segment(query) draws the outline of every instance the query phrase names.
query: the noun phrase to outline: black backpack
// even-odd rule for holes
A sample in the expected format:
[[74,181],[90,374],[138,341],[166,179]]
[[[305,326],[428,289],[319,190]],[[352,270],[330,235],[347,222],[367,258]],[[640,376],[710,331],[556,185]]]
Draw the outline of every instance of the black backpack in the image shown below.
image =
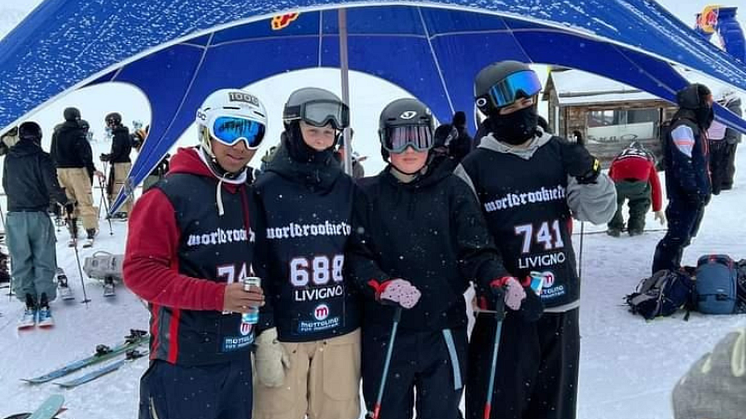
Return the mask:
[[692,299],[694,287],[694,281],[688,273],[679,271],[660,270],[648,278],[643,279],[639,284],[635,292],[626,296],[625,300],[633,314],[641,314],[647,321],[659,316],[670,316],[682,307],[689,311],[692,307]]

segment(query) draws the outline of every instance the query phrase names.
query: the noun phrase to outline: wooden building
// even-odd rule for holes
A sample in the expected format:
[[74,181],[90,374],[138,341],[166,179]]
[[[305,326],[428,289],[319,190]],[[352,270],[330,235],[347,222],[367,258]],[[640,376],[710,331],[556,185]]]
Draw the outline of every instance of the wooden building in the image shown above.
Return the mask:
[[576,70],[554,70],[550,72],[542,98],[548,103],[548,118],[549,126],[556,134],[572,140],[576,131],[582,136],[589,151],[598,158],[606,168],[612,159],[633,141],[639,141],[660,159],[661,147],[659,137],[661,124],[671,118],[677,109],[674,105],[648,93],[613,80]]

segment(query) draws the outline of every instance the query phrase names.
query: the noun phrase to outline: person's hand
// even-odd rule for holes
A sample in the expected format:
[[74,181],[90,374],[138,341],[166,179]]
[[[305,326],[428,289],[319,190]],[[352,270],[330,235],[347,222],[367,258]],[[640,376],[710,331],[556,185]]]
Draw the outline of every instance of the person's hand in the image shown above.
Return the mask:
[[93,173],[101,180],[105,180],[105,176],[103,172],[97,170]]
[[665,225],[666,223],[666,219],[665,215],[663,211],[656,211],[654,216],[655,220],[659,221],[661,225]]
[[409,309],[415,306],[421,297],[420,291],[408,281],[398,278],[386,281],[376,286],[376,300],[385,305],[398,305],[405,309]]
[[100,160],[103,162],[108,162],[110,159],[110,155],[106,154],[101,154],[100,156]]
[[263,290],[259,287],[251,286],[249,291],[244,291],[244,284],[240,283],[230,283],[225,288],[223,307],[223,311],[227,312],[246,313],[264,305],[264,297]]
[[561,158],[563,166],[568,174],[576,178],[579,184],[586,184],[595,183],[601,171],[600,162],[583,147],[575,143],[563,143],[561,147]]
[[285,369],[290,367],[290,360],[287,352],[281,342],[279,342],[276,328],[271,328],[261,332],[256,340],[255,368],[257,380],[266,387],[274,388],[283,385],[285,378]]
[[523,301],[526,297],[526,293],[523,287],[515,277],[503,277],[494,280],[490,283],[490,287],[493,293],[496,297],[503,295],[504,304],[511,310],[516,311],[520,309]]

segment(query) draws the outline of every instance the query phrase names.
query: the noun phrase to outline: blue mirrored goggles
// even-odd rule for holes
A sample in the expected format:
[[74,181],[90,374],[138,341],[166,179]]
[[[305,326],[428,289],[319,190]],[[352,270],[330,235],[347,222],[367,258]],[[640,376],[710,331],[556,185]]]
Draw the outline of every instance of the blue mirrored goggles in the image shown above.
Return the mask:
[[407,125],[403,126],[396,126],[385,128],[381,133],[381,137],[383,148],[392,153],[401,153],[405,151],[407,147],[411,147],[417,151],[426,151],[432,148],[434,144],[434,139],[431,127],[428,125]]
[[215,139],[228,146],[235,146],[239,141],[244,141],[248,149],[256,149],[260,146],[265,134],[265,125],[256,121],[240,117],[232,116],[218,116],[209,126],[210,135]]
[[526,70],[511,74],[501,81],[491,87],[487,95],[495,108],[500,108],[511,105],[520,97],[524,97],[528,98],[538,94],[542,88],[541,82],[535,72],[530,70]]

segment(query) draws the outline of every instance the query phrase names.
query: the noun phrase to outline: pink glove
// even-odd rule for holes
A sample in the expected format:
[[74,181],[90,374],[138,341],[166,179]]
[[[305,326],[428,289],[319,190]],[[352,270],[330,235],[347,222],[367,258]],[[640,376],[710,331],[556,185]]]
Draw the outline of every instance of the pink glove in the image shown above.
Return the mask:
[[526,297],[526,293],[523,286],[521,284],[515,277],[502,277],[491,282],[490,287],[494,290],[501,290],[503,294],[503,298],[506,306],[512,310],[517,311],[521,308],[521,304]]
[[416,305],[421,296],[420,291],[408,281],[398,278],[378,284],[375,280],[368,283],[376,290],[376,300],[384,304],[388,304],[399,305],[406,309],[410,309]]
[[517,279],[513,277],[509,277],[505,284],[505,302],[506,306],[515,311],[519,310],[523,301],[526,297],[526,293],[523,286],[519,283]]

